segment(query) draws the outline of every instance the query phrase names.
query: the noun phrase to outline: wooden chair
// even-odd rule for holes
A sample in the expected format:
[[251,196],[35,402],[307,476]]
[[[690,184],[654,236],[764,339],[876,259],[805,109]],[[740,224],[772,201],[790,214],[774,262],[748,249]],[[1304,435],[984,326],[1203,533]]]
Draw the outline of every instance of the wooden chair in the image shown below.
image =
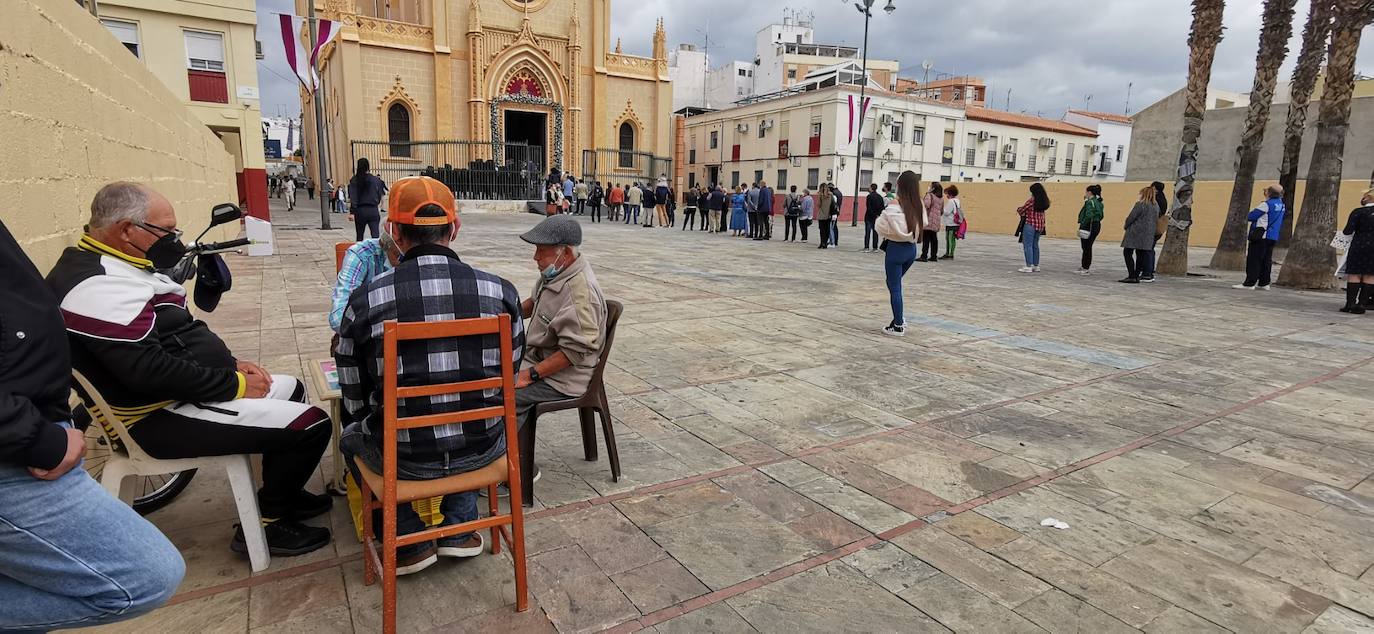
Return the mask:
[[[482,529],[491,529],[491,553],[500,553],[502,537],[511,549],[514,566],[517,612],[528,610],[523,508],[513,503],[508,514],[500,514],[497,486],[506,482],[518,496],[520,488],[519,442],[507,442],[508,452],[482,469],[433,480],[397,480],[397,430],[464,423],[502,416],[507,439],[517,438],[511,316],[502,316],[441,322],[400,323],[393,321],[384,323],[383,474],[374,473],[362,460],[354,459],[363,480],[360,484],[363,502],[365,585],[373,585],[380,569],[383,595],[383,632],[389,634],[396,632],[397,548]],[[398,342],[495,335],[501,339],[501,376],[473,381],[402,387],[398,386]],[[456,525],[444,526],[398,537],[396,504],[450,494],[483,490],[488,492],[490,516]],[[503,405],[398,419],[398,399],[461,393],[501,389]],[[380,508],[383,517],[380,554],[374,540],[373,511]]]
[[345,252],[356,243],[354,242],[341,242],[334,245],[336,260],[336,274],[341,270]]
[[522,501],[525,506],[533,506],[534,443],[537,419],[540,415],[570,409],[578,409],[585,461],[597,461],[595,417],[599,412],[613,479],[617,483],[621,475],[621,469],[603,377],[605,368],[613,345],[618,321],[623,312],[623,305],[618,301],[606,299],[607,311],[605,343],[585,394],[577,398],[541,403],[535,406],[534,414],[521,431],[521,466],[523,493]]
[[[257,500],[257,490],[252,474],[250,456],[246,454],[178,459],[157,459],[147,455],[132,438],[122,420],[117,417],[105,399],[79,371],[73,370],[73,377],[79,391],[91,406],[92,424],[100,427],[111,447],[110,455],[102,470],[100,483],[108,492],[130,505],[134,500],[134,476],[149,476],[176,473],[190,469],[222,468],[226,470],[244,534],[252,572],[266,571],[270,564],[270,554],[266,541]],[[116,436],[124,451],[116,451]]]

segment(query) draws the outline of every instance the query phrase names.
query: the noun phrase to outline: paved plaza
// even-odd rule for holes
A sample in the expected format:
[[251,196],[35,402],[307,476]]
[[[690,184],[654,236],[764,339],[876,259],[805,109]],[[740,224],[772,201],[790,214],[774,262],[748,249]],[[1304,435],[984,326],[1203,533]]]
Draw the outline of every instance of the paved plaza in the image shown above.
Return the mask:
[[[606,293],[626,305],[606,372],[624,476],[613,483],[607,461],[584,462],[574,413],[541,419],[536,459],[543,469],[527,530],[532,610],[517,615],[509,555],[447,561],[400,581],[400,631],[914,632],[921,631],[1008,632],[1348,632],[1374,629],[1374,320],[1340,314],[1335,294],[1233,291],[1237,274],[1119,285],[1124,268],[1116,244],[1100,244],[1097,275],[1077,277],[1078,242],[1044,240],[1044,273],[1018,274],[1020,249],[1012,236],[971,234],[952,262],[916,265],[905,281],[908,335],[898,340],[879,331],[890,319],[880,255],[858,253],[862,231],[843,226],[837,251],[796,244],[588,222],[584,248]],[[342,497],[329,518],[336,541],[307,557],[278,558],[260,575],[228,547],[237,517],[224,475],[201,472],[179,500],[150,516],[186,556],[188,576],[171,605],[108,632],[379,632],[381,588],[364,586],[360,550]],[[319,231],[316,209],[277,212],[277,256],[230,258],[235,287],[208,320],[240,357],[298,376],[329,350],[326,316],[334,274],[334,243],[352,238],[352,230]],[[537,276],[530,247],[517,238],[538,216],[469,213],[454,247],[465,261],[508,278],[527,295]],[[315,490],[332,474],[326,459]]]

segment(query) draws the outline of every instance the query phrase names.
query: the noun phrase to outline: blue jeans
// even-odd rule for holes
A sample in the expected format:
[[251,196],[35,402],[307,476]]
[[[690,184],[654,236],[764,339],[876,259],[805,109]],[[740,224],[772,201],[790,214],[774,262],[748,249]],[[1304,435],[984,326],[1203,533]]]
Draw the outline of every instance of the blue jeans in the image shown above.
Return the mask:
[[[400,480],[429,480],[475,470],[485,466],[505,453],[505,442],[499,442],[483,455],[451,455],[447,461],[421,463],[398,459],[397,475]],[[353,458],[358,455],[375,472],[382,473],[381,437],[365,434],[360,423],[353,423],[344,429],[340,441],[340,448],[355,482],[362,482]],[[440,507],[443,518],[439,525],[446,527],[478,519],[477,499],[478,493],[474,491],[443,496]],[[404,535],[419,532],[427,528],[410,503],[397,504],[397,535]],[[470,538],[471,532],[447,538],[461,542]],[[381,523],[379,514],[374,525],[379,536]],[[408,549],[423,547],[418,545],[400,549],[404,554]]]
[[1027,266],[1038,266],[1040,259],[1040,249],[1039,244],[1040,236],[1039,232],[1028,223],[1022,235],[1023,241],[1023,247],[1025,262]]
[[630,223],[638,224],[641,207],[640,205],[625,205],[625,224],[632,224]]
[[875,231],[876,220],[872,221],[865,220],[864,225],[864,249],[877,249],[880,244],[880,239]]
[[79,466],[54,481],[37,480],[23,468],[8,463],[0,464],[0,598],[0,632],[25,632],[98,625],[133,618],[157,608],[171,598],[181,581],[186,567],[178,551],[159,530],[118,499],[110,495]]
[[886,284],[889,291],[893,318],[893,325],[905,325],[904,310],[902,291],[902,281],[904,276],[916,259],[917,248],[915,243],[889,241],[885,254],[884,265],[886,276]]

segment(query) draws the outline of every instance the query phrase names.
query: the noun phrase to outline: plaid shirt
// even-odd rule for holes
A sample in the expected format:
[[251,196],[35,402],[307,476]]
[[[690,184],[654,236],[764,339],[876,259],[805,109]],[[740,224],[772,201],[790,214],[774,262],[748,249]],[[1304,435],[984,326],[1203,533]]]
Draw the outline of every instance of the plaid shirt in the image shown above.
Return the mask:
[[1042,234],[1046,229],[1046,215],[1044,211],[1036,210],[1034,203],[1034,198],[1031,198],[1017,210],[1018,215],[1022,216],[1026,220],[1026,224]]
[[[370,441],[381,444],[382,426],[383,322],[430,322],[510,314],[512,321],[513,361],[518,372],[525,340],[519,294],[509,281],[465,264],[450,249],[433,244],[412,248],[396,268],[378,276],[354,293],[344,314],[335,356],[344,403],[355,420],[362,421]],[[468,381],[501,376],[500,343],[496,335],[399,343],[398,354],[399,386]],[[482,421],[398,431],[398,455],[416,462],[435,461],[488,452],[494,444],[504,440],[504,425],[499,417]],[[499,389],[480,392],[404,399],[397,405],[399,418],[496,406],[503,402]]]
[[379,240],[375,238],[359,242],[348,248],[344,255],[333,293],[331,310],[328,317],[331,329],[337,333],[340,329],[343,316],[353,290],[369,282],[377,275],[390,269],[391,265]]

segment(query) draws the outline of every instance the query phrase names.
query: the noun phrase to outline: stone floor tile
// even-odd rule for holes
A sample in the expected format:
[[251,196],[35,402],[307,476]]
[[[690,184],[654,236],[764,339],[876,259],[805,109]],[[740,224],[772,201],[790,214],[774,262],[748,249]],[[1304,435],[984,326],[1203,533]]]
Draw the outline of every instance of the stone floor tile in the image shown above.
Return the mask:
[[874,497],[916,517],[922,517],[951,506],[950,502],[914,485],[905,485],[889,490],[875,493]]
[[549,618],[560,631],[584,632],[601,630],[639,617],[640,613],[623,593],[579,547],[571,546],[534,556],[529,559],[530,587]]
[[1230,631],[1177,606],[1170,608],[1143,628],[1148,634],[1174,634],[1178,633],[1199,634],[1224,634]]
[[1127,634],[1136,630],[1096,608],[1057,589],[1052,589],[1023,604],[1014,611],[1052,634],[1073,634],[1081,632],[1088,632],[1106,634]]
[[725,602],[710,605],[674,618],[654,626],[653,630],[659,634],[738,634],[758,631]]
[[1110,575],[1098,571],[1078,560],[1028,537],[1024,537],[992,550],[994,555],[1054,586],[1068,594],[1080,599],[1131,626],[1139,628],[1150,622],[1170,608],[1171,604]]
[[1358,485],[1350,491],[1281,472],[1270,475],[1263,480],[1264,485],[1269,485],[1300,496],[1305,499],[1317,502],[1323,507],[1307,514],[1316,515],[1324,511],[1327,504],[1358,515],[1374,516],[1374,494],[1361,493]]
[[[248,578],[251,574],[250,564],[246,556],[231,551],[229,547],[232,539],[235,520],[227,520],[164,533],[178,549],[186,563],[186,573],[178,589],[179,593],[206,588]],[[272,557],[272,570],[290,566],[291,558]]]
[[1351,576],[1337,572],[1320,560],[1271,549],[1265,549],[1244,563],[1245,567],[1297,587],[1325,597],[1340,604],[1368,614],[1374,613],[1374,584],[1358,580]]
[[552,634],[558,631],[535,599],[529,600],[529,609],[524,612],[516,612],[514,604],[503,606],[473,617],[469,617],[449,624],[436,627],[430,631],[439,634],[460,634],[468,632],[500,632],[512,634]]
[[1236,495],[1196,515],[1194,521],[1235,535],[1257,544],[1323,560],[1335,570],[1351,575],[1361,574],[1374,563],[1374,537],[1353,533],[1327,521],[1302,515],[1273,505]]
[[1085,481],[1098,484],[1132,499],[1144,499],[1181,515],[1188,515],[1208,507],[1228,497],[1231,492],[1191,479],[1161,470],[1154,458],[1159,454],[1143,453],[1138,451],[1122,455],[1088,467],[1074,474]]
[[657,561],[668,556],[661,548],[645,535],[643,531],[610,505],[599,505],[550,518],[547,522],[557,525],[566,538],[560,538],[559,533],[540,535],[536,547],[541,542],[549,543],[555,547],[576,544],[606,575],[612,575]]
[[646,614],[679,603],[706,593],[708,589],[680,564],[671,558],[660,560],[635,569],[612,575],[611,579],[632,602],[639,611]]
[[1175,540],[1195,547],[1236,563],[1243,562],[1260,550],[1263,546],[1230,531],[1214,527],[1198,521],[1195,517],[1186,517],[1174,514],[1171,510],[1154,504],[1152,500],[1138,500],[1122,497],[1098,505],[1099,510],[1131,523]]
[[1311,625],[1303,631],[1303,634],[1336,634],[1369,633],[1374,632],[1374,620],[1364,614],[1358,613],[1338,605],[1334,605],[1329,608]]
[[311,574],[283,579],[252,588],[250,592],[250,628],[262,627],[330,611],[342,607],[347,608],[347,596],[344,586],[342,572],[337,568],[329,568]]
[[652,525],[645,529],[649,536],[711,589],[720,589],[793,563],[820,552],[810,542],[746,503],[738,501],[728,505]]
[[1008,608],[1013,608],[1047,590],[1049,586],[1040,580],[1001,560],[936,528],[928,526],[891,539],[893,543],[950,576],[997,601]]
[[869,536],[869,532],[840,516],[828,510],[822,510],[815,513],[786,523],[788,528],[811,543],[816,548],[822,551],[828,551],[854,542]]
[[[324,634],[329,633],[350,634],[355,632],[351,613],[346,604],[315,613],[301,616],[261,627],[255,627],[250,630],[250,634]],[[342,574],[340,570],[335,569],[335,573]]]
[[1168,539],[1158,539],[1129,551],[1103,565],[1100,570],[1137,585],[1179,606],[1235,631],[1301,631],[1331,604],[1327,599],[1280,582],[1199,550]]
[[238,589],[195,600],[165,607],[135,619],[98,627],[101,634],[144,634],[152,632],[192,632],[210,634],[227,634],[248,632],[249,610],[249,589]]
[[921,612],[886,591],[851,567],[841,562],[832,562],[729,599],[727,603],[760,632],[793,633],[803,631],[870,631],[943,632],[947,630]]
[[784,485],[789,487],[826,477],[826,473],[800,460],[790,460],[782,462],[763,466],[758,470]]
[[946,574],[938,574],[900,593],[902,598],[955,632],[1039,633],[1045,631],[1026,619]]
[[758,440],[752,440],[722,447],[722,451],[732,456],[742,463],[749,464],[755,464],[784,458],[786,454]]
[[787,523],[816,513],[823,510],[822,506],[759,472],[750,472],[715,479],[714,481],[738,498],[747,502],[779,523]]
[[[1095,566],[1151,538],[1153,533],[1108,514],[1047,490],[1034,488],[992,502],[975,509],[977,513],[1056,548],[1089,564]],[[1055,518],[1068,524],[1071,528],[1064,530],[1042,526],[1041,521],[1047,518]]]
[[615,501],[614,507],[633,523],[641,528],[646,528],[662,522],[694,514],[713,508],[720,508],[737,501],[736,497],[714,482],[707,481],[658,493]]
[[915,517],[834,478],[823,478],[797,485],[793,490],[817,502],[835,513],[873,533],[877,533],[888,530],[915,520]]
[[1019,538],[1023,535],[1012,529],[975,512],[965,512],[950,517],[935,524],[934,526],[971,544],[982,550],[989,550]]
[[934,567],[889,542],[880,542],[846,556],[842,560],[888,591],[897,594],[939,573]]
[[1293,439],[1283,444],[1259,440],[1253,440],[1223,452],[1224,455],[1295,475],[1347,489],[1354,486],[1374,473],[1374,456],[1357,452],[1344,451],[1334,447]]

